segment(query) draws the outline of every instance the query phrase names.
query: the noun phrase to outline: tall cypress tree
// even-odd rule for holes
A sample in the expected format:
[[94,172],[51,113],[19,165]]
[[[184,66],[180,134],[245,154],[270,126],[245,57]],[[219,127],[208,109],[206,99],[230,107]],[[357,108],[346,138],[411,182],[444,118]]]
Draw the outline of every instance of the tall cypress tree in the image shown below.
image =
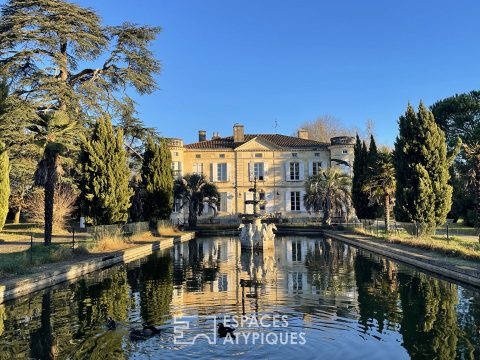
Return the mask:
[[[370,141],[368,153],[366,156],[366,165],[365,176],[363,186],[368,183],[376,176],[377,172],[378,165],[379,159],[378,151],[375,140],[373,135],[370,135]],[[380,205],[375,202],[368,202],[366,206],[367,206],[367,211],[366,218],[370,219],[374,219],[381,216],[382,210]]]
[[171,214],[173,206],[173,178],[171,166],[171,154],[165,139],[161,139],[159,143],[155,143],[151,137],[148,137],[145,150],[142,169],[142,180],[145,191],[144,214],[145,218],[150,220],[163,219],[168,219]]
[[352,188],[352,201],[358,218],[361,219],[371,218],[371,212],[368,205],[369,204],[368,193],[362,190],[366,179],[367,173],[368,150],[364,141],[362,142],[357,133],[356,142],[354,149],[353,179]]
[[2,143],[0,143],[0,230],[2,230],[8,213],[9,205],[10,188],[9,173],[10,169],[9,162],[8,151],[4,147]]
[[423,231],[428,232],[433,232],[436,226],[444,223],[452,203],[452,187],[448,184],[449,178],[449,161],[444,133],[435,122],[433,115],[424,105],[421,101],[417,114],[409,103],[406,113],[399,120],[399,134],[395,142],[394,159],[394,164],[397,176],[396,204],[394,210],[397,219],[401,221],[415,221],[424,224]]
[[115,132],[109,118],[99,119],[96,123],[91,139],[85,142],[82,155],[83,173],[84,178],[82,187],[84,206],[88,221],[96,225],[102,225],[127,222],[128,218],[128,210],[133,192],[129,185],[130,173],[127,162],[127,155],[123,145],[123,133],[121,129]]

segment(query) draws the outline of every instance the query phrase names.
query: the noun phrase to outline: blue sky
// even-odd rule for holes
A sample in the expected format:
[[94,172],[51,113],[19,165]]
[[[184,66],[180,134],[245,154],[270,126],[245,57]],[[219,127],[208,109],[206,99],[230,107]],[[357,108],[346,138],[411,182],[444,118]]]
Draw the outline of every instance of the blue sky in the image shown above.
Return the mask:
[[275,119],[278,123],[278,132],[290,134],[303,122],[324,114],[334,115],[348,126],[363,127],[367,119],[374,120],[378,142],[391,145],[397,133],[397,120],[410,100],[416,106],[421,98],[428,105],[441,98],[480,88],[480,56],[479,35],[480,1],[405,0],[397,1],[364,1],[222,0],[129,0],[77,0],[79,4],[95,8],[108,25],[126,21],[162,26],[163,30],[154,45],[155,53],[162,63],[163,70],[158,79],[160,90],[149,96],[135,97],[142,119],[150,126],[156,126],[163,136],[184,138],[186,142],[196,141],[198,129],[207,130],[209,138],[214,130],[223,135],[231,135],[234,122],[244,123],[247,133],[274,132]]

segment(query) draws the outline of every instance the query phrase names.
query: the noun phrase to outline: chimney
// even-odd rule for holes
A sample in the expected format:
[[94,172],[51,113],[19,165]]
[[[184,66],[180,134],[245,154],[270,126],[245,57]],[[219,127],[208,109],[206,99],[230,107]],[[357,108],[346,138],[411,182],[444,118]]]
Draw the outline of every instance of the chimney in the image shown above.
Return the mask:
[[220,137],[219,132],[213,132],[212,136],[212,140],[219,139]]
[[206,141],[206,131],[204,130],[199,130],[198,133],[198,141],[201,142]]
[[233,130],[234,142],[236,143],[243,142],[245,141],[244,132],[244,126],[238,123],[234,125]]
[[303,139],[308,139],[309,135],[308,137],[308,131],[305,129],[302,128],[298,130],[298,134],[297,137]]

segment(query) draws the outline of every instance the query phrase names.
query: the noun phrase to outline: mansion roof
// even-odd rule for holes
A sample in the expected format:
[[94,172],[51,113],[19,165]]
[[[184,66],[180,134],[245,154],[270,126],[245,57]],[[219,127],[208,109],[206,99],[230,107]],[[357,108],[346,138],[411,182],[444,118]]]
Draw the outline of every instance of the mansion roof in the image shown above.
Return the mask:
[[268,143],[280,148],[291,149],[327,149],[330,144],[296,137],[277,134],[245,134],[243,142],[234,142],[234,137],[232,136],[215,138],[211,140],[207,140],[190,144],[183,146],[187,149],[234,149],[255,138],[266,141]]

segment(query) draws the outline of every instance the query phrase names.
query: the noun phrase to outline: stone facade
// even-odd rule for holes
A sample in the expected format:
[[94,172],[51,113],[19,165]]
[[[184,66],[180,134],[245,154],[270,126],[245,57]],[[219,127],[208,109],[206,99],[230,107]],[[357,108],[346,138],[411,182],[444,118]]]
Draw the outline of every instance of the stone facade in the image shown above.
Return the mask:
[[[243,126],[236,124],[232,136],[220,137],[215,133],[211,140],[206,140],[206,131],[199,131],[199,141],[192,144],[184,145],[182,139],[170,139],[174,175],[179,176],[189,173],[200,173],[216,184],[221,194],[219,216],[253,212],[252,205],[244,205],[245,200],[252,199],[253,194],[247,190],[252,187],[254,177],[257,177],[257,187],[265,204],[260,207],[260,211],[265,214],[293,217],[297,216],[306,217],[307,213],[303,205],[304,181],[310,176],[315,174],[322,168],[334,166],[351,175],[352,170],[354,138],[348,137],[333,137],[330,143],[322,143],[308,139],[308,132],[300,130],[297,137],[274,134],[245,135]],[[178,211],[173,215],[174,219],[183,219],[185,215]],[[350,164],[350,166],[334,161],[338,159]]]

